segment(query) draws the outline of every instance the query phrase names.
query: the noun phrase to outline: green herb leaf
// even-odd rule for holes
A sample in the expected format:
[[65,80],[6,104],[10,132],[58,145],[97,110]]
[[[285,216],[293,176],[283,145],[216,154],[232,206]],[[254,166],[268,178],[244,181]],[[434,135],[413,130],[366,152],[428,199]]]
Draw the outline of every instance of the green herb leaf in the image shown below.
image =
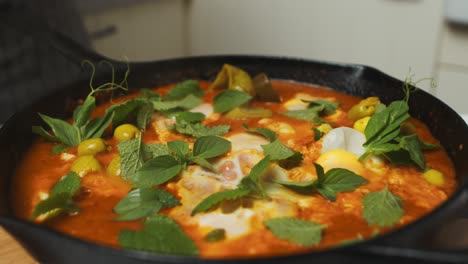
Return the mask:
[[[264,151],[265,155],[269,155],[270,156],[272,160],[284,160],[289,158],[296,154],[296,152],[282,144],[278,138],[271,143],[266,145],[261,146]],[[302,154],[301,157],[302,159]]]
[[176,131],[182,134],[186,134],[197,138],[205,136],[220,136],[225,134],[230,131],[230,126],[226,125],[224,125],[209,127],[203,124],[199,123],[192,123],[184,121],[179,121],[181,122],[176,122],[175,127]]
[[112,121],[113,125],[114,128],[124,123],[129,115],[136,111],[136,109],[140,107],[143,104],[145,104],[145,101],[138,98],[134,98],[123,102],[118,104],[115,104],[106,109],[106,114],[114,113],[114,116]]
[[142,99],[149,100],[160,100],[161,96],[150,89],[146,88],[142,88],[141,90],[140,88],[140,96]]
[[176,100],[181,99],[188,95],[192,95],[197,97],[201,97],[205,94],[204,93],[200,88],[199,83],[193,80],[187,80],[177,84],[164,96],[163,100],[166,101]]
[[59,144],[55,145],[52,149],[51,154],[53,155],[61,153],[68,151],[71,147],[72,146],[68,146],[63,144]]
[[243,128],[249,132],[256,133],[260,134],[265,137],[271,142],[275,141],[277,138],[277,136],[275,132],[267,128],[259,127],[261,128],[249,128],[246,124],[242,124]]
[[151,216],[146,219],[144,229],[140,231],[134,231],[124,230],[119,233],[119,244],[126,249],[140,250],[165,254],[172,254],[194,256],[199,253],[195,243],[187,236],[179,225],[173,220],[170,217],[162,215],[154,215],[156,216]]
[[363,199],[363,215],[366,220],[369,224],[375,224],[382,227],[392,226],[399,222],[403,215],[402,202],[401,198],[397,196],[390,192],[387,185],[387,187],[380,191],[375,192],[371,192],[365,195]]
[[165,145],[158,143],[150,144],[146,144],[142,143],[143,151],[143,160],[146,161],[154,157],[165,155],[170,155],[170,151],[168,147]]
[[116,220],[123,221],[129,221],[138,219],[158,213],[160,209],[170,208],[181,204],[171,193],[164,190],[159,189],[155,190],[151,189],[134,189],[127,194],[114,208],[114,212],[120,215]]
[[143,104],[138,108],[137,119],[136,118],[137,123],[137,127],[141,130],[145,130],[152,118],[154,111],[153,107],[151,103],[146,103],[144,104]]
[[191,123],[197,123],[202,121],[205,119],[205,115],[201,113],[197,112],[176,112],[178,113],[174,113],[173,115],[176,119],[177,122],[183,121]]
[[235,90],[224,90],[216,95],[213,102],[214,106],[214,112],[221,113],[223,113],[233,109],[247,102],[252,99],[252,96],[247,93],[241,91]]
[[226,153],[230,150],[231,146],[231,142],[223,138],[215,136],[204,136],[197,139],[194,144],[193,151],[193,156],[194,156],[206,159],[216,157]]
[[189,161],[190,161],[197,164],[210,170],[215,171],[215,168],[213,166],[209,161],[204,158],[199,157],[195,156],[191,156],[190,158],[189,156]]
[[32,126],[32,132],[38,135],[43,137],[47,140],[54,142],[62,142],[57,137],[53,136],[43,128],[40,126]]
[[125,180],[133,180],[136,173],[142,166],[146,161],[146,160],[150,154],[146,153],[144,148],[144,144],[141,140],[141,136],[130,140],[122,141],[117,145],[120,157],[121,157],[120,165],[121,167],[121,174]]
[[226,234],[225,229],[219,228],[215,229],[214,229],[207,234],[206,233],[205,240],[207,242],[216,242],[220,241],[225,240],[226,236]]
[[114,117],[114,112],[111,112],[107,113],[103,116],[90,120],[88,124],[86,125],[84,134],[83,139],[98,138],[102,137],[102,135],[107,127],[109,126],[112,121]]
[[422,145],[417,134],[412,134],[414,135],[405,136],[401,138],[400,145],[402,149],[404,149],[408,152],[411,159],[422,171],[426,168],[424,156],[422,150]]
[[324,227],[316,222],[303,220],[294,218],[282,217],[284,218],[275,218],[264,221],[265,226],[277,237],[302,246],[308,246],[315,245],[319,244],[322,239],[322,231]]
[[207,211],[220,203],[221,201],[226,200],[234,200],[242,197],[248,195],[250,191],[246,189],[239,188],[230,190],[232,189],[225,190],[212,194],[203,200],[193,209],[191,214],[192,216],[200,212],[202,212]]
[[331,101],[324,100],[320,100],[310,101],[304,100],[304,101],[309,103],[309,107],[307,108],[312,108],[317,106],[322,107],[323,107],[323,110],[321,110],[320,114],[326,116],[331,115],[335,113],[339,106],[339,103]]
[[47,116],[45,115],[39,114],[40,116],[51,128],[56,137],[64,144],[71,146],[73,146],[79,144],[80,140],[80,133],[78,129],[65,121]]
[[238,188],[245,189],[249,190],[249,194],[258,196],[263,199],[270,199],[266,193],[263,188],[263,187],[260,183],[260,178],[263,173],[268,169],[271,161],[270,157],[267,155],[261,160],[253,167],[248,175],[242,179]]
[[174,152],[179,158],[185,158],[189,150],[189,146],[185,141],[181,140],[174,140],[176,141],[171,141],[167,143],[167,145],[170,151]]
[[314,190],[315,186],[319,183],[317,180],[306,181],[300,182],[291,182],[279,180],[273,180],[273,181],[286,187],[294,191],[304,195],[311,194]]
[[314,140],[317,141],[325,134],[323,132],[316,128],[312,128],[312,129],[314,133]]
[[154,186],[162,184],[170,180],[179,174],[183,167],[174,157],[167,155],[162,155],[164,156],[159,156],[152,159],[143,164],[143,166],[136,172],[134,177],[132,181],[133,184],[140,188],[150,188]]
[[88,121],[90,117],[96,106],[95,99],[93,96],[87,96],[85,100],[82,105],[79,106],[75,109],[73,118],[74,122],[74,125],[79,128],[86,124]]
[[182,109],[191,109],[201,104],[202,102],[203,101],[199,98],[193,95],[189,95],[178,101],[152,101],[154,109],[158,110],[159,111],[165,111],[173,109],[181,108]]
[[51,190],[48,198],[39,202],[36,206],[30,218],[34,219],[44,214],[46,220],[48,220],[63,213],[73,213],[79,211],[79,208],[75,204],[72,199],[73,195],[79,190],[80,186],[80,178],[75,172],[71,172],[61,178],[54,186]]
[[318,125],[325,122],[324,121],[320,116],[321,111],[324,109],[324,106],[316,106],[311,108],[299,110],[294,110],[282,112],[281,114],[294,118],[307,121],[317,125]]
[[[316,186],[317,190],[320,194],[326,198],[331,201],[336,201],[336,193],[340,192],[344,192],[351,191],[363,184],[368,183],[366,179],[360,176],[349,170],[341,168],[335,168],[330,170],[325,174],[321,175],[319,174],[318,184]],[[317,169],[318,164],[314,164]]]

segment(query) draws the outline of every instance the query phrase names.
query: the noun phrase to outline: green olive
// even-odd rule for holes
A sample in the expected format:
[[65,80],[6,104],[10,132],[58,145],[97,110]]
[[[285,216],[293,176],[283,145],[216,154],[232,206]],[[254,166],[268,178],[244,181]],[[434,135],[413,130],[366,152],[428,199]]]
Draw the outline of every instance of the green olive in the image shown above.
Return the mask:
[[79,157],[72,163],[71,170],[72,171],[76,172],[80,177],[82,177],[89,173],[93,172],[97,172],[102,170],[101,164],[99,162],[94,156],[90,155],[84,155]]
[[106,150],[106,145],[104,140],[100,138],[91,138],[93,139],[88,139],[81,142],[78,146],[78,147],[77,151],[79,156],[86,155],[93,155],[97,153],[102,152]]
[[120,156],[117,156],[112,159],[107,168],[107,174],[113,176],[118,176],[121,174],[120,161]]
[[138,136],[140,132],[138,128],[135,126],[131,124],[122,124],[116,128],[114,132],[114,136],[118,141],[122,141],[132,139]]
[[348,118],[355,121],[368,116],[372,116],[375,112],[376,110],[376,106],[380,104],[380,101],[378,97],[369,97],[367,98],[362,100],[357,104],[352,107],[348,113]]

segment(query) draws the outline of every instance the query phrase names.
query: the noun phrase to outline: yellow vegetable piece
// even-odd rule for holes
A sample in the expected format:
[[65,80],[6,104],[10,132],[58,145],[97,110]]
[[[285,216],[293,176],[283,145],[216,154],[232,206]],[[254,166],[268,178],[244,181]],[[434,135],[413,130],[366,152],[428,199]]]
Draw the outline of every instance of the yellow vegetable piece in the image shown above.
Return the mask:
[[122,141],[131,139],[136,138],[139,134],[140,133],[139,129],[135,126],[131,124],[123,124],[119,126],[114,130],[114,136],[118,141]]
[[430,169],[425,172],[424,172],[423,176],[426,180],[427,181],[432,184],[435,185],[439,186],[444,184],[445,182],[444,175],[439,171],[434,169]]
[[210,89],[230,89],[242,91],[254,96],[256,95],[252,79],[251,78],[248,73],[241,69],[229,64],[224,64],[221,70],[218,74],[214,82],[211,84]]
[[102,170],[101,164],[99,162],[94,156],[90,155],[84,155],[79,157],[72,163],[71,170],[72,171],[76,172],[80,177],[84,177],[87,174],[93,172],[97,172]]
[[120,163],[120,156],[117,156],[113,158],[109,164],[106,171],[108,175],[113,176],[120,176],[121,172]]
[[348,118],[352,120],[357,120],[367,116],[370,116],[374,114],[376,110],[376,106],[381,103],[378,97],[369,97],[367,98],[362,100],[357,104],[352,107],[348,113]]
[[97,153],[102,152],[106,150],[106,145],[104,140],[100,138],[91,138],[93,139],[88,139],[81,142],[78,146],[77,151],[79,156],[86,155],[93,155]]
[[370,119],[370,117],[369,116],[362,118],[354,122],[353,128],[363,133],[364,133],[366,127]]
[[325,134],[331,131],[333,128],[330,124],[326,123],[324,123],[317,127],[318,130]]
[[241,107],[237,107],[231,110],[232,111],[227,112],[225,116],[230,119],[241,120],[241,119],[254,118],[268,117],[272,115],[272,114],[271,110],[262,108],[251,108]]
[[342,168],[350,170],[361,176],[364,171],[364,166],[359,161],[359,157],[352,153],[344,150],[338,149],[334,149],[325,152],[321,155],[319,157],[316,161],[316,163],[321,165],[324,169],[325,172],[331,169],[336,168]]

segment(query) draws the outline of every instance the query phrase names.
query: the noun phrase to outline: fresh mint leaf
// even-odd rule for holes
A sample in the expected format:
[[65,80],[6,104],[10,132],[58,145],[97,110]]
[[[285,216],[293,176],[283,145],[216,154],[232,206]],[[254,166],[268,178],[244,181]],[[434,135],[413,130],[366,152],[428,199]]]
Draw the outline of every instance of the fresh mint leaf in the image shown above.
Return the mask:
[[202,100],[198,97],[193,95],[187,95],[187,96],[180,100],[176,101],[152,101],[154,109],[158,110],[159,111],[166,111],[168,110],[181,108],[182,109],[191,109],[201,104]]
[[58,144],[54,146],[53,147],[51,153],[53,155],[66,152],[67,151],[72,147],[70,146],[69,146],[62,144]]
[[385,227],[392,226],[399,222],[403,215],[402,202],[401,198],[394,194],[390,192],[387,185],[387,187],[381,191],[371,192],[365,195],[363,199],[363,215],[367,222],[372,225],[377,225],[381,227]]
[[121,160],[120,159],[121,174],[125,180],[132,180],[137,172],[146,161],[149,155],[145,151],[144,144],[141,140],[141,136],[137,136],[139,137],[133,139],[120,142],[117,146]]
[[275,132],[267,128],[260,127],[258,128],[250,128],[245,124],[242,125],[245,130],[249,132],[254,133],[260,134],[265,137],[271,142],[275,141],[277,138],[277,136]]
[[36,206],[31,216],[31,219],[35,219],[40,216],[44,215],[46,220],[50,219],[63,213],[71,213],[79,211],[79,209],[73,201],[72,198],[75,193],[79,190],[80,186],[80,178],[75,172],[71,172],[61,178],[54,186],[51,190],[48,198],[39,202]]
[[178,113],[174,113],[173,115],[176,119],[177,122],[184,121],[190,123],[197,123],[202,121],[205,119],[205,115],[201,113],[195,112],[176,112]]
[[126,249],[140,250],[165,254],[172,254],[192,256],[196,256],[199,252],[194,242],[186,235],[181,227],[173,220],[170,217],[162,215],[157,215],[146,218],[144,229],[140,231],[136,231],[124,230],[119,233],[119,244]]
[[175,158],[169,155],[162,155],[164,156],[159,156],[152,159],[143,164],[136,172],[132,181],[133,184],[140,188],[150,188],[164,183],[170,180],[176,176],[180,173],[183,167]]
[[322,106],[317,106],[319,107],[315,107],[306,109],[297,110],[293,110],[282,112],[280,113],[282,114],[293,118],[307,121],[317,125],[324,123],[324,121],[320,116],[320,112],[325,108]]
[[308,246],[315,245],[319,244],[322,239],[322,231],[324,227],[320,224],[312,221],[308,221],[294,218],[283,217],[281,218],[274,218],[264,221],[264,225],[277,237],[302,246]]
[[106,114],[114,113],[114,116],[112,122],[114,128],[124,123],[129,115],[136,111],[136,109],[140,107],[141,105],[145,103],[145,101],[138,98],[134,98],[123,102],[118,104],[115,104],[106,109]]
[[32,126],[32,132],[38,135],[43,137],[47,140],[54,142],[62,142],[57,137],[53,136],[43,128],[40,126]]
[[275,180],[273,181],[284,186],[292,190],[301,194],[307,195],[312,193],[315,189],[316,185],[319,184],[317,180],[306,181],[300,182],[292,182],[279,180]]
[[212,194],[203,200],[193,209],[191,214],[192,216],[198,213],[210,210],[212,208],[220,203],[221,201],[226,200],[234,200],[242,197],[248,195],[250,191],[246,189],[238,188],[236,189],[231,189],[223,190],[219,192]]
[[408,151],[409,155],[411,159],[421,170],[425,170],[426,167],[425,162],[424,156],[422,150],[422,144],[417,134],[412,134],[414,135],[405,136],[401,138],[400,144],[401,148],[407,151]]
[[320,140],[320,139],[323,135],[324,133],[318,129],[316,128],[312,128],[312,129],[314,133],[314,140],[316,141]]
[[188,95],[192,95],[197,97],[201,97],[205,94],[204,93],[200,88],[199,83],[193,80],[187,80],[177,84],[171,89],[169,91],[164,97],[163,100],[166,101],[176,100],[181,99]]
[[154,111],[153,107],[151,103],[143,103],[138,109],[136,123],[137,123],[137,127],[141,130],[145,130],[152,118]]
[[227,125],[223,125],[210,127],[200,123],[192,123],[184,121],[179,121],[181,122],[176,122],[175,127],[176,131],[182,134],[184,134],[192,136],[198,138],[204,136],[220,136],[225,134],[229,132],[230,128],[231,127]]
[[221,241],[226,239],[226,233],[225,229],[219,228],[215,228],[217,229],[214,229],[208,233],[206,235],[204,240],[207,242],[216,242]]
[[161,96],[150,89],[146,88],[142,88],[141,90],[140,88],[140,97],[145,100],[160,100]]
[[252,96],[247,93],[241,91],[235,90],[224,90],[216,95],[214,98],[213,102],[214,108],[214,112],[219,113],[223,113],[233,109],[247,102],[252,99]]
[[50,117],[45,115],[39,114],[39,116],[43,119],[52,130],[56,137],[64,144],[71,146],[77,145],[81,141],[79,129],[74,126],[70,124],[63,120]]
[[[368,183],[366,179],[360,176],[349,170],[340,168],[335,168],[330,170],[326,173],[318,177],[318,183],[316,186],[318,192],[324,197],[331,201],[336,201],[336,193],[343,192],[352,191],[358,187],[363,184]],[[318,164],[314,164],[317,169]]]
[[98,138],[102,137],[102,135],[107,127],[109,126],[112,121],[114,117],[114,112],[109,112],[111,113],[107,113],[103,116],[95,118],[89,121],[84,130],[84,134],[83,139]]
[[193,156],[194,156],[206,159],[216,157],[226,153],[230,150],[231,146],[231,142],[223,138],[215,136],[204,136],[197,139],[194,144],[193,149]]
[[266,193],[263,188],[263,187],[260,183],[260,178],[263,173],[268,169],[271,161],[270,157],[267,155],[261,160],[253,167],[248,175],[242,179],[238,188],[246,189],[249,190],[249,195],[258,196],[263,199],[270,199]]
[[147,144],[142,143],[143,145],[143,160],[146,161],[154,157],[165,155],[170,155],[170,151],[168,147],[165,145],[159,143]]
[[181,204],[174,195],[164,190],[158,189],[155,190],[151,189],[134,189],[127,194],[114,208],[114,212],[120,215],[116,220],[123,221],[128,221],[135,220],[149,216],[158,213],[160,209],[170,208]]
[[88,121],[90,117],[96,106],[96,101],[94,97],[92,96],[87,96],[85,100],[82,105],[78,106],[75,110],[73,115],[74,125],[79,128],[86,124]]
[[195,156],[191,156],[190,158],[189,156],[189,161],[190,161],[197,164],[210,170],[215,171],[215,168],[213,166],[209,161],[204,158],[199,157]]

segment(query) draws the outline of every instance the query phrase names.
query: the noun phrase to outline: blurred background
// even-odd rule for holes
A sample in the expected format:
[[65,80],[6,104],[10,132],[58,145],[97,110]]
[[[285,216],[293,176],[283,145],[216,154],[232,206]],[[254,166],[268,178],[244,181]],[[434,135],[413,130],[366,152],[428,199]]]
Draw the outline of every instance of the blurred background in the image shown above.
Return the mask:
[[415,80],[422,78],[434,78],[439,83],[436,88],[430,86],[429,82],[421,83],[420,87],[437,96],[461,114],[468,114],[468,50],[468,1],[464,0],[294,0],[104,0],[47,0],[37,1],[15,0],[0,0],[0,10],[6,11],[6,15],[0,13],[0,122],[4,121],[10,114],[34,98],[66,84],[81,72],[77,65],[70,65],[61,55],[47,45],[47,39],[12,29],[11,22],[2,25],[1,17],[9,16],[32,22],[43,19],[55,29],[64,33],[85,47],[112,58],[122,60],[125,56],[131,61],[157,60],[185,56],[217,54],[255,54],[289,56],[336,62],[345,62],[371,65],[399,79],[404,79],[411,69]]

